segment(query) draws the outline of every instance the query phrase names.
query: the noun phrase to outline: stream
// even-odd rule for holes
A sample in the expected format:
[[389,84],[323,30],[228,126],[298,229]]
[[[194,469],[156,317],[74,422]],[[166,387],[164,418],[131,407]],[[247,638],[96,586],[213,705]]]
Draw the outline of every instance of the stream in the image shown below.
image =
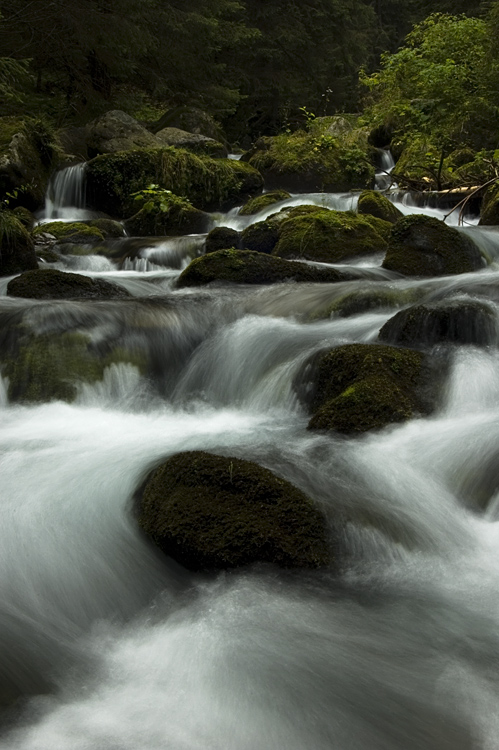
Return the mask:
[[[111,342],[145,352],[155,363],[154,383],[129,364],[112,364],[98,383],[80,385],[75,403],[10,404],[6,379],[0,378],[1,573],[0,580],[0,698],[13,706],[3,715],[1,750],[346,750],[497,750],[499,731],[499,478],[499,230],[477,227],[478,217],[467,217],[463,230],[476,241],[489,264],[475,274],[410,280],[381,268],[382,256],[340,266],[355,269],[356,280],[332,284],[279,284],[269,287],[227,286],[175,290],[179,271],[202,252],[204,236],[112,240],[134,250],[120,269],[109,257],[66,255],[55,267],[114,281],[130,291],[135,301],[37,301],[5,297],[8,278],[0,281],[0,315],[22,320],[36,333],[82,331],[99,344]],[[205,450],[259,462],[306,492],[324,512],[332,536],[340,517],[339,571],[284,571],[265,565],[214,575],[190,573],[158,552],[139,531],[133,511],[133,493],[156,463],[175,452]],[[296,384],[307,358],[320,350],[353,342],[374,343],[383,324],[405,303],[346,317],[321,317],[321,311],[343,296],[377,288],[409,292],[411,300],[429,302],[465,296],[489,300],[497,315],[497,342],[490,347],[456,346],[446,350],[451,362],[437,413],[357,438],[307,431],[308,416],[297,395]],[[286,206],[313,202],[343,211],[355,207],[355,195],[299,194],[250,218],[232,212],[214,215],[215,224],[239,229]],[[84,195],[74,187],[82,175],[63,176],[42,219],[84,219]],[[393,200],[404,213],[425,213],[442,218],[448,210],[421,206],[395,192]],[[457,211],[446,222],[458,226]]]

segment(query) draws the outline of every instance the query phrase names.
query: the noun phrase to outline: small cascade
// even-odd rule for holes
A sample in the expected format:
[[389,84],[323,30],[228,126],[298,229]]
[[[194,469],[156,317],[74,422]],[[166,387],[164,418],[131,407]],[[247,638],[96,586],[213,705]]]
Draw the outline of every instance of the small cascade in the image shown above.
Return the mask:
[[85,209],[86,203],[85,174],[86,163],[82,162],[57,171],[51,178],[48,187],[43,212],[40,218],[41,223],[55,220],[64,221],[76,221],[91,218],[93,213]]
[[395,166],[395,162],[392,154],[389,149],[379,149],[380,159],[380,167],[375,176],[375,189],[381,191],[398,186],[391,176],[391,172]]

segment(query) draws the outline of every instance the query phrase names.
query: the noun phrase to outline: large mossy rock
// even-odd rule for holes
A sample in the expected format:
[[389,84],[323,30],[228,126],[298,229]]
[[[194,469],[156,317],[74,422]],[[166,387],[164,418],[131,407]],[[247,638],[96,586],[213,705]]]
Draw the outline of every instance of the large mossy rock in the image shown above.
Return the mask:
[[383,264],[384,268],[409,276],[432,276],[453,275],[471,272],[483,267],[484,261],[478,248],[470,238],[456,229],[447,226],[441,221],[435,218],[422,215],[412,215],[399,220],[393,227],[386,255]]
[[83,275],[60,271],[53,269],[28,270],[10,281],[7,287],[7,295],[14,297],[55,300],[59,299],[90,299],[97,300],[130,298],[130,294],[123,288],[102,279],[93,279]]
[[213,158],[227,158],[228,151],[225,145],[212,138],[197,133],[193,133],[173,127],[166,127],[156,133],[156,137],[164,146],[172,146],[207,155]]
[[362,215],[366,214],[394,224],[398,219],[403,218],[403,214],[388,198],[378,191],[370,190],[361,192],[358,201],[357,208],[357,212]]
[[104,238],[103,232],[96,226],[90,226],[89,224],[80,222],[69,222],[55,221],[39,225],[33,230],[33,238],[47,233],[55,237],[56,241],[62,243],[85,243],[102,242]]
[[241,238],[240,243],[242,248],[262,253],[268,254],[272,253],[279,238],[279,223],[273,216],[264,221],[254,223],[245,228],[241,234]]
[[15,202],[25,206],[31,210],[35,210],[43,204],[50,175],[59,162],[60,154],[55,145],[55,134],[45,122],[32,118],[0,117],[0,199],[7,193],[13,194],[19,191]]
[[346,136],[328,134],[326,123],[322,123],[321,129],[317,128],[310,132],[298,131],[290,135],[281,135],[259,139],[255,148],[244,157],[264,175],[267,189],[283,189],[292,192],[308,192],[323,191],[340,192],[358,188],[370,188],[374,181],[374,169],[370,157],[370,148],[367,143],[367,137],[359,130],[350,130]]
[[316,206],[312,207],[304,206],[290,210],[287,218],[279,224],[279,239],[272,252],[277,256],[285,258],[300,258],[317,262],[336,263],[348,258],[386,251],[387,245],[384,239],[365,218],[349,211],[344,212],[325,209]]
[[399,312],[385,323],[379,334],[380,341],[405,346],[430,346],[442,343],[467,344],[486,346],[496,343],[498,335],[495,311],[490,303],[466,298],[429,304],[415,305]]
[[6,210],[0,210],[0,276],[7,276],[38,268],[38,264],[33,241],[26,229],[14,213]]
[[430,401],[427,390],[428,374],[425,358],[422,352],[380,345],[351,344],[336,348],[322,354],[312,362],[312,391],[311,408],[313,415],[308,425],[309,429],[332,430],[345,434],[356,434],[383,428],[388,424],[402,422],[430,411]]
[[347,277],[335,269],[319,268],[296,262],[284,260],[254,251],[238,250],[232,248],[209,253],[193,260],[178,278],[177,287],[201,286],[214,282],[219,282],[241,284],[271,284],[287,281],[332,283],[345,280]]
[[124,227],[129,235],[140,236],[175,236],[183,234],[194,234],[206,232],[212,223],[211,217],[206,213],[193,207],[190,202],[171,193],[156,203],[152,201],[144,205],[136,214],[125,220]]
[[211,253],[219,250],[236,248],[239,246],[240,236],[239,232],[229,227],[216,227],[208,233],[205,241],[205,245],[204,249],[205,253]]
[[139,524],[163,552],[194,571],[228,569],[259,562],[273,563],[285,568],[316,568],[330,563],[325,520],[309,498],[288,482],[254,463],[236,458],[223,457],[199,451],[175,454],[158,467],[147,480],[139,501]]
[[100,154],[116,153],[122,151],[140,148],[161,148],[164,144],[131,116],[120,110],[112,110],[98,117],[86,126],[86,138],[88,153],[91,158]]
[[208,210],[241,203],[262,190],[263,180],[259,172],[246,164],[231,159],[216,159],[170,147],[129,151],[99,156],[88,162],[86,170],[87,196],[89,206],[114,216],[128,217],[135,212],[130,195],[152,184],[187,198],[197,209]]
[[239,214],[242,215],[253,215],[265,209],[274,204],[291,198],[291,194],[283,190],[275,190],[273,191],[267,192],[250,200],[240,209]]
[[9,356],[3,356],[3,373],[9,380],[8,397],[12,402],[35,403],[57,400],[72,402],[78,394],[79,383],[93,383],[102,379],[106,368],[113,364],[126,363],[139,367],[143,366],[143,360],[133,353],[117,347],[102,357],[92,348],[90,338],[78,332],[47,334],[37,336],[21,327],[18,337]]
[[156,134],[167,128],[176,128],[194,134],[199,134],[224,144],[227,145],[226,137],[219,124],[215,121],[213,117],[206,112],[197,108],[184,105],[170,109],[161,116],[158,121],[149,126],[151,131]]

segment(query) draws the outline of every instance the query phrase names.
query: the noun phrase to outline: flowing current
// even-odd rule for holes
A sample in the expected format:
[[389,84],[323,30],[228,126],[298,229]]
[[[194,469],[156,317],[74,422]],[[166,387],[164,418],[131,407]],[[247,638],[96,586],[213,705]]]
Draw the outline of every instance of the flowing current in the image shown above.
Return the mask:
[[[155,378],[147,379],[131,364],[112,364],[98,383],[80,385],[75,402],[23,406],[9,403],[7,379],[0,380],[1,571],[0,584],[0,698],[5,706],[1,750],[430,750],[497,750],[499,731],[499,414],[499,346],[445,349],[450,364],[437,413],[355,439],[306,431],[308,416],[298,396],[305,361],[315,352],[349,342],[375,342],[381,325],[410,300],[429,302],[460,297],[487,299],[499,313],[499,236],[495,230],[465,229],[478,243],[489,264],[474,274],[423,280],[405,280],[380,268],[381,257],[357,265],[358,280],[334,284],[282,284],[270,287],[212,287],[201,290],[174,290],[180,268],[199,252],[199,239],[135,244],[128,265],[68,254],[62,267],[119,282],[136,297],[132,302],[42,302],[0,297],[0,314],[5,324],[26,326],[36,334],[83,332],[99,347],[111,342],[143,353],[154,362]],[[153,465],[174,452],[201,449],[257,461],[302,488],[324,511],[338,550],[339,570],[290,574],[268,566],[215,575],[193,575],[159,554],[136,529],[133,494]],[[341,318],[325,313],[334,301],[367,289],[400,292],[396,305]],[[321,196],[328,205],[350,207],[348,196]],[[235,212],[218,222],[240,221]],[[291,200],[308,203],[311,196],[296,196]]]

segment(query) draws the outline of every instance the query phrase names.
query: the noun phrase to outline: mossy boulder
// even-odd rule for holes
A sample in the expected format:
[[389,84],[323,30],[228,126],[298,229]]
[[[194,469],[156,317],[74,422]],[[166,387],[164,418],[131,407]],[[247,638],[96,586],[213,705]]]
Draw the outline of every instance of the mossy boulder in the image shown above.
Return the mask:
[[200,451],[193,451],[174,455],[162,463],[148,478],[139,500],[139,525],[163,552],[191,570],[208,571],[235,568],[258,562],[272,563],[284,568],[317,568],[331,563],[325,520],[309,498],[294,486],[257,464],[242,459],[218,456]]
[[186,198],[198,209],[207,210],[239,204],[260,192],[263,186],[263,179],[259,172],[246,164],[231,159],[216,159],[171,147],[159,149],[143,149],[99,156],[88,162],[86,170],[87,198],[90,207],[118,217],[128,217],[137,211],[130,201],[130,195],[152,184]]
[[38,299],[92,299],[96,300],[105,299],[125,299],[131,296],[125,289],[102,279],[95,279],[79,274],[59,271],[55,269],[28,270],[10,281],[7,287],[8,296]]
[[89,226],[99,230],[105,238],[119,238],[125,236],[126,233],[122,223],[108,218],[99,218],[84,222]]
[[399,312],[384,324],[379,333],[379,341],[406,346],[430,346],[443,343],[466,344],[488,346],[497,342],[497,331],[496,314],[491,304],[486,302],[465,298],[429,304],[416,305]]
[[7,276],[16,274],[28,270],[38,268],[37,260],[32,239],[21,222],[13,212],[5,210],[0,210],[0,276]]
[[60,221],[55,221],[43,224],[36,227],[33,232],[33,237],[47,233],[54,236],[57,242],[64,243],[84,243],[101,242],[105,238],[103,233],[97,226],[90,226],[86,223],[78,222],[74,222],[68,223]]
[[332,430],[346,434],[354,434],[382,428],[389,424],[405,421],[419,415],[428,413],[430,406],[427,390],[428,373],[425,357],[421,352],[380,345],[350,344],[333,349],[318,356],[311,364],[312,397],[311,402],[312,417],[308,425],[309,429]]
[[148,127],[155,135],[166,128],[177,128],[195,134],[200,134],[223,144],[227,146],[227,142],[224,132],[220,126],[211,115],[201,109],[184,105],[169,109],[154,123]]
[[120,110],[111,110],[98,117],[86,126],[86,140],[88,153],[90,157],[100,154],[114,153],[137,148],[161,148],[164,144],[131,116]]
[[23,205],[33,211],[43,205],[45,195],[50,175],[59,162],[60,154],[55,144],[55,133],[44,121],[34,118],[0,117],[0,198],[8,192],[18,196],[9,205]]
[[171,193],[166,195],[159,201],[149,201],[136,213],[123,222],[128,235],[141,236],[174,236],[184,234],[204,233],[212,222],[211,217],[201,210],[194,208],[189,201]]
[[291,194],[286,191],[282,190],[274,190],[253,198],[242,207],[239,212],[240,215],[253,215],[278,202],[291,198]]
[[342,212],[315,207],[315,210],[305,211],[293,209],[279,227],[279,239],[273,250],[274,255],[285,258],[301,258],[317,262],[336,263],[348,258],[381,252],[385,252],[387,245],[382,236],[362,217],[350,211]]
[[386,255],[383,264],[384,268],[409,276],[431,276],[452,275],[471,272],[483,267],[484,261],[478,248],[470,238],[456,229],[447,226],[441,221],[435,218],[422,215],[412,215],[399,220],[393,227]]
[[216,227],[207,234],[205,245],[205,253],[212,253],[224,249],[237,248],[240,240],[240,235],[236,230],[226,227]]
[[220,282],[242,284],[272,284],[286,281],[331,283],[343,280],[347,277],[334,269],[319,268],[296,262],[283,260],[265,254],[252,251],[238,250],[232,248],[217,251],[194,259],[179,277],[177,283],[177,287],[200,286],[213,282]]
[[162,145],[171,146],[178,148],[183,148],[197,153],[201,153],[216,158],[227,158],[228,151],[225,145],[214,139],[203,135],[199,133],[193,133],[174,127],[166,127],[156,133],[155,137],[161,141]]
[[371,162],[366,138],[364,143],[362,139],[356,138],[353,130],[348,133],[348,138],[342,138],[323,132],[312,132],[298,131],[290,135],[283,134],[257,142],[261,146],[248,156],[249,163],[264,175],[266,186],[270,189],[283,189],[292,192],[323,191],[341,192],[356,188],[370,188],[374,181],[374,168]]
[[279,239],[279,224],[271,217],[265,221],[259,222],[250,225],[244,229],[241,235],[241,246],[245,249],[267,254],[272,253]]
[[387,222],[394,223],[403,216],[402,212],[385,196],[379,191],[370,190],[361,192],[358,201],[357,208],[357,212],[362,215],[366,214],[383,220]]
[[105,368],[113,364],[128,363],[139,367],[143,365],[141,357],[118,347],[101,356],[92,348],[89,337],[77,332],[69,332],[37,336],[26,330],[22,331],[11,355],[3,360],[3,373],[9,380],[8,397],[13,402],[47,402],[53,400],[72,402],[77,396],[79,383],[91,383],[102,380]]

